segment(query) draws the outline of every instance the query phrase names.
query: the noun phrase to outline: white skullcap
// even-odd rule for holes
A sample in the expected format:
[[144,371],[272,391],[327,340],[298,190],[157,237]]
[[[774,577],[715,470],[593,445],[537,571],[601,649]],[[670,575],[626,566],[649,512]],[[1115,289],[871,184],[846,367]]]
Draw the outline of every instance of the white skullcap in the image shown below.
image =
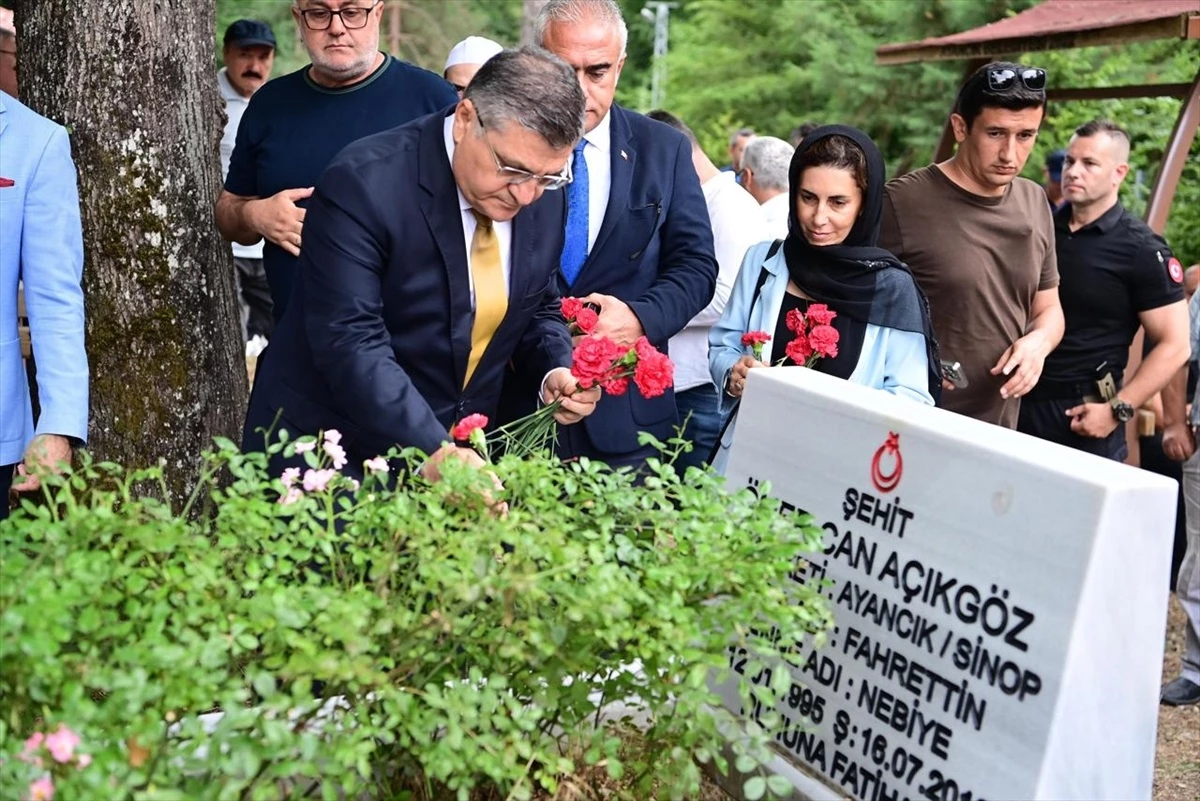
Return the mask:
[[482,64],[504,49],[499,43],[484,37],[476,36],[469,36],[454,46],[450,52],[445,64],[444,71],[459,64]]

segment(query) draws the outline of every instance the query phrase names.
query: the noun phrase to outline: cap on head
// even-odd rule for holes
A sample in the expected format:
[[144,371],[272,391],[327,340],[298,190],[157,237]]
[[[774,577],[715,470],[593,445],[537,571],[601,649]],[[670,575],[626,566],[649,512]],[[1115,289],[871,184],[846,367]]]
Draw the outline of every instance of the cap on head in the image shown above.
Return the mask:
[[477,36],[470,36],[455,45],[451,50],[447,58],[443,72],[454,66],[462,64],[483,64],[504,49],[500,44],[488,38]]
[[1066,150],[1059,149],[1051,152],[1046,158],[1045,165],[1049,180],[1053,182],[1061,182],[1062,173]]
[[240,19],[231,24],[226,30],[223,41],[224,46],[267,46],[273,49],[277,47],[275,36],[270,26],[262,21],[247,19]]

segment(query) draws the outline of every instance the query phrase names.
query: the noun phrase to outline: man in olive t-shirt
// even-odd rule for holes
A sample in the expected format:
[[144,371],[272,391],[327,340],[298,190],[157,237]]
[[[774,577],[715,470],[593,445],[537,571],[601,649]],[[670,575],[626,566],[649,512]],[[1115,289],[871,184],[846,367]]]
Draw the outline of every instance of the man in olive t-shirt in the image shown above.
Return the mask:
[[1045,105],[1045,72],[1009,62],[992,62],[974,73],[961,88],[951,120],[958,147],[954,157],[893,180],[886,185],[880,244],[908,264],[927,297],[943,361],[960,363],[968,385],[944,391],[941,406],[973,418],[1015,429],[1021,397],[1036,385],[1045,359],[1063,336],[1063,317],[1059,299],[1053,223],[1043,190],[1034,182],[1018,177],[1036,140]]

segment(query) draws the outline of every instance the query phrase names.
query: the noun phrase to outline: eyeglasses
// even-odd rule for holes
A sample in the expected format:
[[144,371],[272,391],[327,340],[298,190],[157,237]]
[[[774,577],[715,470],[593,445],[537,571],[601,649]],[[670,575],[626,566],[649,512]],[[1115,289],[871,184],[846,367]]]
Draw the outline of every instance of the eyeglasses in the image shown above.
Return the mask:
[[498,174],[504,176],[508,185],[520,185],[536,179],[540,188],[547,191],[553,191],[558,190],[570,183],[573,178],[569,161],[562,173],[548,175],[538,174],[517,168],[504,165],[499,158],[487,137],[487,130],[481,121],[476,118],[484,140],[495,162]]
[[1018,80],[1023,84],[1026,89],[1033,91],[1040,91],[1045,89],[1047,79],[1046,70],[1039,68],[1023,67],[1016,70],[1009,68],[997,68],[989,70],[987,74],[988,88],[994,92],[1007,92],[1015,86]]
[[360,29],[365,27],[371,13],[381,0],[377,0],[368,7],[351,6],[336,10],[318,7],[299,11],[307,28],[311,30],[327,30],[331,26],[333,17],[338,16],[346,29]]

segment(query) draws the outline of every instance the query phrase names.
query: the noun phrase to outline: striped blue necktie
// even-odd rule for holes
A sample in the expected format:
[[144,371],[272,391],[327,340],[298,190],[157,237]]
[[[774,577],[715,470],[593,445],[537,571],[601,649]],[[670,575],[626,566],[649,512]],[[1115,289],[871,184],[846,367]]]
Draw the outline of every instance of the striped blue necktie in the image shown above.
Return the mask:
[[574,150],[572,164],[573,181],[569,186],[567,196],[567,214],[565,226],[565,238],[559,266],[568,285],[573,285],[577,278],[588,255],[589,195],[589,185],[587,165],[583,153],[586,140],[581,140]]

